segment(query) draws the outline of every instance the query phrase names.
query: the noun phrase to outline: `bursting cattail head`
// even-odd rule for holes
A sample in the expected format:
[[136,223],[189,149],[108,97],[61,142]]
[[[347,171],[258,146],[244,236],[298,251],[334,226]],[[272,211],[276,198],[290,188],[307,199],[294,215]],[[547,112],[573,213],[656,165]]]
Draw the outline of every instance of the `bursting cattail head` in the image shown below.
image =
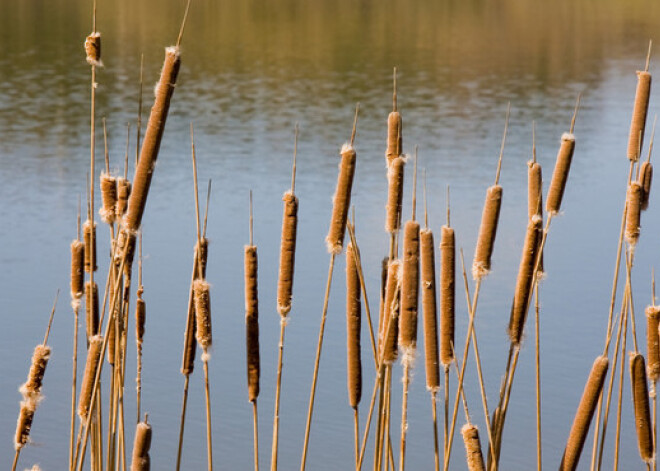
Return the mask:
[[388,165],[389,166],[395,158],[402,154],[402,121],[401,114],[397,111],[393,111],[388,115],[387,126],[388,124],[387,144],[386,157]]
[[631,247],[635,246],[638,240],[640,234],[641,212],[641,197],[642,189],[640,183],[635,181],[629,185],[627,193],[626,204],[627,211],[626,216],[626,221],[625,236],[626,240]]
[[439,363],[436,296],[434,239],[432,231],[426,228],[420,231],[421,284],[423,315],[425,358],[426,386],[431,392],[435,391],[440,387],[439,370]]
[[400,270],[401,264],[399,260],[392,260],[388,265],[386,289],[385,294],[382,332],[381,337],[383,339],[382,346],[382,357],[385,364],[390,364],[397,360],[398,353],[397,344],[399,320]]
[[17,423],[14,445],[15,450],[20,450],[27,444],[29,437],[36,407],[36,402],[32,400],[28,399],[21,402],[21,406]]
[[502,195],[502,188],[498,183],[488,188],[483,211],[472,269],[472,275],[475,280],[482,278],[490,272],[492,254],[495,240],[501,205]]
[[652,164],[648,161],[641,163],[639,181],[642,189],[641,202],[641,209],[645,211],[648,207],[652,181],[653,173],[653,168]]
[[86,55],[86,60],[88,64],[95,66],[102,66],[101,55],[101,36],[100,32],[94,32],[87,36],[85,40],[84,47]]
[[248,394],[249,401],[252,402],[256,400],[259,394],[260,388],[260,358],[259,335],[258,306],[258,289],[257,278],[258,268],[257,247],[253,245],[247,245],[244,250],[245,290],[245,306],[246,340],[247,372]]
[[346,283],[347,287],[346,296],[347,347],[347,386],[350,406],[355,409],[361,400],[362,386],[361,341],[360,337],[361,329],[361,293],[357,265],[356,251],[352,243],[348,243],[346,250]]
[[146,421],[137,423],[131,463],[131,471],[150,471],[150,457],[149,452],[152,435],[152,427],[148,423]]
[[198,279],[193,283],[194,291],[194,302],[196,317],[196,338],[199,345],[206,353],[207,349],[212,345],[211,316],[210,305],[210,287],[209,283],[202,279]]
[[629,160],[636,162],[639,158],[639,153],[642,146],[651,88],[651,74],[646,71],[637,71],[638,82],[637,85],[630,129],[627,153]]
[[444,367],[448,368],[454,358],[455,309],[455,241],[454,230],[450,227],[446,225],[442,227],[440,248],[441,254],[441,273],[440,277],[441,289],[440,305],[441,311],[440,342],[440,360]]
[[117,194],[117,198],[115,210],[115,217],[118,221],[124,216],[127,210],[128,206],[128,200],[130,196],[131,190],[131,185],[130,181],[119,176],[116,180]]
[[404,361],[409,360],[411,355],[414,356],[417,340],[417,320],[419,285],[420,224],[414,220],[410,220],[406,222],[404,230],[403,253],[400,309],[399,343],[400,348],[405,352]]
[[630,358],[630,369],[633,401],[635,416],[635,426],[637,433],[639,453],[641,458],[644,462],[649,463],[653,460],[654,453],[653,436],[653,432],[651,423],[649,403],[649,397],[646,378],[646,369],[643,355],[636,353],[631,353]]
[[79,306],[80,300],[84,292],[84,263],[85,256],[84,245],[81,241],[75,240],[71,243],[71,273],[70,288],[72,301],[72,305],[76,310]]
[[86,330],[88,339],[98,334],[99,332],[99,299],[98,286],[96,282],[87,281],[85,284],[86,312]]
[[485,465],[482,454],[478,428],[474,425],[467,423],[461,430],[466,451],[466,457],[468,469],[470,471],[485,471]]
[[97,335],[90,338],[84,373],[78,404],[78,414],[82,421],[86,421],[90,409],[95,379],[100,360],[100,358],[103,342],[103,336]]
[[595,361],[590,372],[589,377],[586,384],[571,428],[562,460],[559,469],[561,471],[576,470],[580,457],[598,401],[598,399],[601,393],[609,365],[607,356],[598,356]]
[[564,133],[561,138],[561,142],[548,192],[546,207],[546,211],[550,214],[554,215],[559,212],[565,188],[569,173],[575,146],[575,136],[571,133]]
[[284,205],[280,253],[280,261],[278,281],[277,302],[278,313],[284,317],[291,311],[293,281],[294,273],[297,226],[298,199],[292,191],[287,191],[283,197]]
[[83,225],[85,264],[84,268],[87,273],[97,270],[96,262],[97,258],[96,247],[96,223],[89,220],[87,220]]
[[385,230],[389,233],[394,233],[398,232],[401,226],[404,174],[404,166],[405,162],[403,157],[397,156],[390,163],[387,174],[388,180],[388,196],[386,208],[387,209]]
[[46,345],[40,344],[35,347],[30,368],[28,375],[27,381],[21,386],[20,391],[25,399],[37,401],[40,399],[40,393],[45,372],[51,352],[51,348]]
[[658,330],[660,322],[660,307],[653,305],[651,306],[647,306],[645,310],[647,321],[647,354],[648,362],[647,371],[648,379],[653,382],[657,382],[660,377],[660,347],[659,330]]
[[100,176],[100,184],[102,200],[102,206],[99,213],[103,221],[109,224],[114,223],[116,212],[116,207],[118,199],[117,190],[117,179],[106,173],[102,172]]
[[333,209],[331,219],[329,232],[326,238],[327,247],[329,252],[336,254],[341,253],[345,232],[350,200],[356,161],[356,152],[351,144],[345,144],[341,150],[341,160],[339,166],[339,172],[336,189],[333,200]]

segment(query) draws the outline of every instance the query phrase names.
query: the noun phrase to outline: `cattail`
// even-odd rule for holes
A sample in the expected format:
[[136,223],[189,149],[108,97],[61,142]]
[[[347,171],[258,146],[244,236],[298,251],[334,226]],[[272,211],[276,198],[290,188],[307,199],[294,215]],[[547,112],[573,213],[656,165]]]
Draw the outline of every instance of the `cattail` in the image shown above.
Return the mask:
[[[542,218],[543,217],[542,208],[543,210],[542,191],[542,169],[540,163],[531,160],[528,164],[528,219],[532,219],[533,216],[537,215]],[[543,254],[541,256],[538,267],[538,272],[543,273]],[[539,232],[539,246],[543,235],[543,234]]]
[[649,101],[651,85],[651,74],[646,71],[637,71],[638,81],[636,91],[629,135],[628,148],[627,153],[629,160],[636,162],[639,157],[639,153],[642,146]]
[[540,242],[539,236],[542,232],[542,220],[538,215],[534,215],[528,222],[526,234],[517,277],[515,293],[512,306],[508,331],[511,342],[515,345],[519,345],[521,340],[528,307],[531,294],[534,271]]
[[91,280],[85,283],[86,311],[86,330],[88,339],[98,334],[99,332],[99,301],[98,286],[95,281],[92,286]]
[[14,445],[15,450],[19,450],[27,444],[29,437],[36,407],[36,402],[32,400],[21,401],[21,406],[18,419]]
[[440,248],[441,254],[441,296],[440,301],[441,315],[440,338],[440,362],[447,368],[454,359],[455,304],[455,243],[454,230],[450,227],[446,225],[442,227]]
[[71,242],[71,277],[70,286],[72,302],[76,302],[76,306],[79,305],[79,300],[82,296],[84,292],[84,272],[85,256],[84,245],[81,241],[75,240]]
[[152,428],[148,423],[146,421],[137,423],[136,430],[131,465],[131,471],[150,471],[150,458],[149,451],[151,443],[152,433]]
[[350,205],[351,193],[356,161],[356,152],[351,144],[345,144],[341,150],[341,160],[339,166],[339,172],[336,190],[333,200],[333,208],[329,232],[326,238],[326,242],[329,252],[336,254],[341,253],[345,233],[348,211]]
[[485,201],[472,269],[472,274],[474,279],[479,279],[488,274],[490,270],[491,260],[496,234],[501,205],[502,193],[502,188],[498,183],[488,188]]
[[482,454],[478,429],[475,425],[469,424],[464,425],[461,431],[463,438],[466,451],[466,457],[468,469],[470,471],[485,471],[485,466]]
[[298,199],[291,191],[287,191],[283,196],[284,206],[280,254],[280,261],[277,297],[278,311],[281,316],[285,316],[291,311],[292,292],[294,272],[297,225]]
[[559,471],[576,470],[580,457],[598,401],[608,369],[609,363],[606,356],[599,356],[595,360],[585,387],[570,431],[567,443],[560,466]]
[[116,207],[118,199],[117,181],[116,178],[102,172],[100,176],[100,184],[102,199],[102,208],[98,211],[103,221],[109,224],[114,223],[116,212]]
[[[201,278],[206,278],[206,272],[208,256],[208,246],[209,240],[205,237],[201,237],[199,241],[195,244],[195,256],[200,258],[196,260],[201,266]],[[195,271],[195,278],[200,278],[199,271]]]
[[385,230],[389,233],[394,233],[398,232],[401,226],[402,205],[404,173],[404,166],[405,162],[402,157],[395,157],[391,162],[388,168],[388,196],[386,209],[387,209],[386,225]]
[[627,193],[626,204],[627,210],[626,219],[625,239],[632,247],[637,243],[640,233],[641,203],[641,198],[642,188],[638,181],[630,182]]
[[649,399],[646,377],[646,369],[643,355],[639,353],[631,353],[630,360],[630,369],[635,420],[638,442],[638,446],[641,459],[647,463],[651,462],[654,454],[653,435],[650,416]]
[[211,320],[210,301],[210,285],[203,279],[199,279],[194,281],[194,301],[196,316],[196,338],[199,345],[205,352],[212,344]]
[[[194,369],[194,364],[196,353],[196,341],[195,336],[197,327],[196,322],[196,318],[194,304],[194,284],[191,287],[191,295],[186,324],[186,329],[184,335],[184,348],[182,362],[181,373],[186,376],[192,373]],[[200,243],[196,243],[194,251],[193,274],[193,280],[199,279],[199,263],[201,263],[202,278],[205,277],[208,254],[208,239],[201,237],[201,251],[199,251]]]
[[383,336],[384,325],[386,321],[384,313],[384,308],[386,292],[387,277],[389,261],[389,257],[384,257],[381,262],[381,277],[380,294],[379,313],[379,317],[378,340],[380,347],[384,339]]
[[419,285],[420,224],[414,220],[408,220],[405,225],[404,231],[401,297],[400,303],[401,307],[400,315],[399,338],[399,345],[406,353],[413,353],[416,347],[417,339],[417,320]]
[[439,372],[439,363],[436,296],[435,267],[434,236],[431,230],[427,228],[420,230],[421,281],[424,330],[424,340],[426,365],[426,387],[431,391],[435,391],[440,387]]
[[244,252],[245,286],[245,311],[246,333],[247,373],[248,391],[249,401],[252,402],[256,400],[259,394],[260,386],[260,360],[259,337],[258,304],[258,291],[257,276],[258,268],[257,247],[253,245],[246,245]]
[[136,321],[136,341],[139,347],[143,343],[144,333],[145,335],[146,312],[146,304],[142,296],[143,289],[141,287],[137,292],[137,296],[135,313]]
[[128,211],[125,217],[125,227],[134,232],[139,229],[146,202],[147,196],[167,118],[170,102],[174,89],[180,65],[180,52],[178,46],[166,48],[166,55],[160,78],[155,90],[155,101],[151,111],[136,170],[128,205]]
[[641,164],[639,180],[642,189],[641,202],[641,209],[645,211],[648,207],[653,174],[653,165],[648,161],[646,161]]
[[386,155],[388,165],[389,167],[394,159],[402,154],[402,121],[401,114],[397,111],[392,111],[388,116],[387,150]]
[[130,181],[119,176],[116,180],[117,194],[117,198],[115,211],[115,215],[116,219],[122,218],[126,212],[128,207],[128,200],[130,196],[131,190],[131,185]]
[[647,352],[648,364],[647,371],[648,379],[653,382],[657,382],[660,377],[660,342],[659,335],[660,307],[654,305],[652,306],[647,306],[645,311],[647,319]]
[[361,293],[358,272],[356,264],[356,258],[355,249],[352,243],[348,243],[346,251],[346,283],[347,287],[346,296],[347,345],[347,386],[350,406],[355,409],[361,400],[362,386],[361,345],[360,332],[361,334]]
[[393,260],[388,264],[387,280],[384,305],[383,326],[383,331],[381,335],[383,342],[383,360],[386,364],[390,364],[397,360],[398,353],[397,346],[399,315],[399,293],[400,289],[399,278],[399,272],[401,264],[399,260]]
[[[107,360],[110,365],[115,365],[115,356],[117,349],[118,337],[121,338],[121,328],[119,329],[117,328],[119,323],[121,323],[122,314],[120,306],[116,306],[113,310],[114,316],[109,323],[106,334],[108,338],[107,349]],[[119,330],[119,335],[117,335],[117,330]]]
[[89,220],[87,220],[83,225],[85,261],[84,267],[86,272],[89,273],[97,270],[96,259],[97,261],[96,244],[96,223]]
[[101,57],[101,34],[98,32],[94,32],[87,36],[85,40],[84,47],[86,55],[86,61],[91,65],[98,66],[102,66]]
[[89,344],[83,379],[78,403],[78,414],[82,421],[86,421],[90,409],[92,398],[93,388],[97,371],[99,365],[101,352],[103,343],[103,337],[99,335],[89,338]]
[[575,136],[571,133],[564,133],[561,138],[561,142],[548,192],[546,206],[546,210],[549,214],[554,215],[558,213],[560,209],[562,199],[569,173],[575,145]]
[[37,401],[40,397],[40,393],[45,372],[51,352],[51,349],[48,345],[40,344],[35,347],[33,354],[31,365],[26,383],[21,386],[20,390],[26,400],[30,400],[31,399]]

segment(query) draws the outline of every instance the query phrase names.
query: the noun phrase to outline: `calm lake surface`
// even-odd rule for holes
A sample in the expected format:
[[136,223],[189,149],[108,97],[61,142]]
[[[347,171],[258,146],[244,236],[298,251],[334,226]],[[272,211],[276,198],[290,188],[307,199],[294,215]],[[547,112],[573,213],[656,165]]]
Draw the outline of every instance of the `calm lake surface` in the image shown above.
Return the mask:
[[[286,333],[281,408],[279,460],[281,470],[298,468],[329,257],[325,245],[341,145],[349,139],[355,102],[361,103],[356,143],[358,158],[352,199],[372,312],[377,313],[381,260],[389,248],[384,226],[386,187],[385,153],[386,119],[392,105],[392,67],[398,66],[398,93],[406,154],[419,145],[419,168],[426,170],[429,223],[439,243],[440,226],[445,223],[446,187],[451,186],[451,223],[471,265],[486,187],[493,183],[508,102],[512,106],[501,176],[504,198],[491,273],[482,285],[476,325],[490,408],[495,406],[508,350],[507,324],[527,219],[527,162],[531,157],[533,120],[536,124],[536,145],[547,188],[562,133],[568,130],[577,93],[583,96],[575,129],[576,150],[560,217],[553,219],[545,253],[546,278],[540,287],[543,461],[548,468],[557,468],[588,372],[604,345],[615,257],[629,165],[625,155],[637,70],[644,68],[649,38],[660,40],[660,3],[650,0],[472,1],[193,1],[182,47],[182,65],[143,222],[145,299],[149,310],[144,347],[143,406],[153,426],[152,469],[174,468],[183,380],[179,372],[195,231],[189,127],[194,122],[200,182],[214,181],[207,229],[211,243],[207,278],[212,284],[214,344],[210,366],[215,467],[220,470],[252,469],[252,408],[247,399],[244,335],[243,247],[248,241],[248,191],[254,191],[254,239],[259,251],[261,390],[259,401],[261,467],[269,467],[279,331],[276,291],[283,192],[289,188],[294,124],[300,124],[296,189],[300,204],[293,308]],[[68,449],[73,315],[69,306],[69,244],[76,235],[76,211],[89,169],[89,72],[82,45],[91,28],[91,2],[74,0],[0,0],[0,215],[0,307],[3,322],[0,331],[0,460],[11,460],[20,386],[25,380],[33,347],[42,340],[55,290],[62,290],[50,338],[53,351],[29,446],[21,452],[20,469],[39,463],[45,471],[66,468]],[[98,28],[103,34],[103,67],[98,74],[96,169],[103,168],[102,117],[106,117],[111,169],[123,173],[127,122],[131,123],[129,176],[133,171],[140,57],[144,53],[145,124],[166,46],[175,41],[184,7],[184,1],[98,1]],[[337,258],[329,306],[308,460],[310,470],[352,469],[353,422],[346,391],[344,256]],[[536,431],[533,317],[529,319],[503,438],[501,469],[532,469],[536,462]],[[660,201],[656,190],[644,215],[632,276],[639,348],[646,352],[644,308],[651,300],[651,268],[659,265]],[[429,394],[426,390],[420,321],[420,352],[409,394],[408,469],[433,469],[433,440]],[[206,469],[206,439],[202,368],[199,363],[191,379],[183,463],[185,469]],[[637,450],[628,376],[625,372],[620,465],[625,469],[644,469]],[[466,392],[472,420],[487,436],[472,351],[466,376]],[[362,331],[364,384],[359,423],[364,424],[374,378],[365,320]],[[135,421],[135,347],[131,326],[126,381],[126,421]],[[456,340],[461,353],[468,325],[463,282],[457,280]],[[392,439],[398,451],[401,399],[401,366],[394,367]],[[99,279],[107,274],[108,232],[99,222]],[[465,469],[463,445],[457,434],[452,455],[452,469]],[[404,218],[411,217],[412,162],[407,165]],[[610,426],[604,464],[612,466],[614,426]],[[649,130],[659,102],[654,88],[649,111]],[[583,453],[582,468],[589,467],[591,436]],[[652,51],[650,73],[657,72],[660,55]],[[127,445],[132,450],[133,425],[127,427]],[[366,463],[372,463],[373,444],[369,442]],[[452,403],[457,378],[451,374]]]

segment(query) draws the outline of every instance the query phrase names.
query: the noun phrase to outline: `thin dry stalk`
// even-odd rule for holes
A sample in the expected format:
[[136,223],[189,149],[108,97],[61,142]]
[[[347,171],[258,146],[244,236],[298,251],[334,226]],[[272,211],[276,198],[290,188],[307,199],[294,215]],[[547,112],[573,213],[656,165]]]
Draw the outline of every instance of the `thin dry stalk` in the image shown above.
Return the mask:
[[644,358],[640,353],[632,353],[630,357],[630,369],[633,401],[635,416],[635,420],[638,443],[638,447],[641,459],[648,464],[653,460],[654,452],[653,433],[650,415],[649,398],[646,377],[646,368]]
[[[624,356],[626,349],[628,318],[628,313],[629,305],[626,303],[623,319],[622,347],[621,348],[621,367],[619,379],[618,401],[617,406],[617,419],[615,435],[614,456],[614,462],[613,469],[616,471],[618,468],[620,444],[621,432],[622,403],[623,393],[624,371],[625,371],[624,364]],[[629,300],[628,295],[630,293],[624,293],[624,301]]]

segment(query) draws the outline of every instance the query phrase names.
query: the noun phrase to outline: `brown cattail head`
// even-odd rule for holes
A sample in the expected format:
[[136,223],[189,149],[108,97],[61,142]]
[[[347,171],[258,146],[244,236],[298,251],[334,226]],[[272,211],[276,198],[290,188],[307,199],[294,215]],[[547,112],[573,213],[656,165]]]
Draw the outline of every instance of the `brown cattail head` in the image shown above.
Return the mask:
[[115,210],[115,218],[118,220],[122,218],[125,214],[127,210],[128,206],[128,200],[130,196],[131,190],[131,185],[130,181],[121,177],[116,178],[117,194],[117,198]]
[[22,401],[18,419],[14,445],[15,450],[19,450],[27,444],[33,420],[36,407],[36,403],[29,399],[25,401]]
[[575,138],[573,134],[569,133],[564,133],[561,138],[561,142],[548,192],[546,207],[546,211],[553,216],[559,212],[569,172],[575,146]]
[[131,471],[150,471],[150,459],[149,452],[152,435],[152,427],[146,422],[139,422],[136,427],[133,451],[131,463]]
[[115,219],[117,202],[118,198],[117,191],[117,182],[116,178],[102,172],[100,176],[100,184],[102,199],[102,206],[99,213],[103,221],[109,224],[113,223]]
[[298,199],[291,191],[287,191],[283,197],[284,205],[280,253],[280,262],[278,282],[277,301],[277,308],[280,315],[284,317],[289,313],[291,309],[293,280],[294,273],[297,226]]
[[647,306],[645,311],[647,320],[647,352],[648,364],[647,371],[648,379],[653,382],[656,383],[660,377],[660,347],[659,330],[658,330],[660,322],[660,306]]
[[129,230],[136,231],[140,226],[143,213],[145,208],[147,196],[159,150],[161,141],[165,126],[171,98],[173,93],[180,65],[180,54],[178,46],[166,48],[166,55],[160,78],[155,90],[155,101],[148,122],[134,178],[128,206],[128,211],[124,219],[124,224]]
[[138,291],[138,297],[136,301],[136,341],[138,345],[143,343],[144,333],[145,333],[146,315],[146,305],[145,301],[141,298],[142,291],[141,287]]
[[641,209],[645,211],[648,207],[652,181],[653,173],[653,167],[650,162],[646,161],[641,164],[639,180],[640,184],[642,188],[641,203]]
[[102,66],[101,55],[101,34],[98,32],[94,32],[87,36],[85,40],[84,47],[86,55],[86,61],[91,65],[98,66]]
[[[206,272],[208,257],[208,244],[209,242],[207,238],[201,237],[199,241],[196,243],[194,252],[196,257],[195,264],[201,264],[201,277],[204,278],[206,277]],[[200,277],[200,271],[198,267],[193,275],[196,279]],[[201,251],[199,248],[201,245]],[[196,266],[199,267],[199,265]]]
[[[543,214],[542,187],[542,170],[541,166],[538,162],[530,161],[528,164],[528,219],[531,219],[535,214],[542,218]],[[538,272],[543,273],[543,258],[541,255],[541,259],[539,262]],[[542,233],[539,234],[539,239],[542,239]]]
[[75,240],[71,244],[71,277],[70,286],[72,302],[72,305],[76,310],[79,306],[79,301],[84,292],[84,262],[85,256],[84,245],[81,241]]
[[398,232],[401,226],[402,205],[404,176],[404,166],[405,162],[403,158],[397,156],[391,162],[388,168],[388,192],[386,222],[385,230],[389,233],[394,233]]
[[345,144],[341,150],[341,160],[339,166],[339,172],[336,190],[333,200],[333,208],[329,232],[326,238],[326,242],[329,252],[336,254],[341,253],[350,203],[352,187],[356,161],[356,152],[351,144]]
[[470,471],[485,471],[485,465],[482,454],[478,428],[474,425],[467,423],[461,430],[466,451],[466,457],[468,469]]
[[397,345],[399,318],[400,270],[401,264],[399,260],[392,260],[388,266],[387,279],[385,295],[383,321],[383,332],[381,333],[382,343],[382,357],[385,364],[391,364],[397,359],[398,353]]
[[439,362],[437,320],[436,293],[434,238],[431,230],[426,228],[420,231],[421,284],[423,313],[424,334],[426,383],[427,389],[433,392],[437,390],[440,385],[439,372]]
[[572,425],[560,466],[559,471],[576,470],[580,457],[598,401],[608,369],[609,363],[606,356],[598,356],[594,362]]
[[97,261],[96,245],[97,241],[96,234],[96,223],[88,220],[83,225],[85,262],[84,267],[86,272],[89,273],[97,270],[96,259]]
[[441,306],[440,351],[440,361],[446,369],[454,359],[455,306],[455,241],[454,230],[450,227],[446,225],[442,227],[440,248],[441,254],[441,273],[440,277],[441,289],[440,308]]
[[99,365],[101,352],[103,343],[103,337],[99,335],[89,338],[89,344],[83,379],[78,403],[78,414],[82,421],[86,421],[90,408],[92,399],[93,387],[97,371]]
[[387,276],[389,261],[389,257],[384,257],[381,262],[381,278],[380,293],[379,312],[378,335],[378,340],[379,350],[382,345],[383,339],[383,334],[385,318],[384,313],[384,308],[386,292]]
[[407,361],[413,356],[417,341],[417,324],[419,281],[420,227],[418,221],[410,220],[406,222],[404,230],[401,296],[400,305],[401,303],[399,334],[399,345],[405,353],[404,360]]
[[537,259],[540,241],[539,234],[542,234],[542,220],[537,214],[530,219],[528,224],[516,282],[516,288],[512,306],[508,331],[511,342],[515,345],[519,345],[523,334],[527,311],[533,286],[532,285],[535,265]]
[[212,345],[211,318],[210,303],[210,284],[203,279],[198,279],[193,283],[194,291],[194,301],[196,316],[196,338],[199,345],[206,353],[207,349]]
[[389,166],[395,158],[402,154],[402,121],[401,114],[397,111],[392,111],[388,116],[388,125],[387,146],[386,157],[388,165]]
[[85,284],[86,310],[86,331],[88,339],[98,334],[99,332],[99,299],[98,286],[96,282],[92,285],[91,281],[87,281]]
[[25,399],[37,401],[40,399],[40,393],[45,372],[51,352],[51,348],[46,345],[40,344],[35,347],[33,354],[31,365],[26,383],[21,386],[20,391]]
[[258,268],[257,247],[253,245],[246,245],[244,252],[245,286],[245,311],[246,333],[247,372],[248,394],[249,401],[252,402],[256,400],[259,394],[260,386],[260,359],[259,336],[258,305],[258,289],[257,278]]
[[490,272],[491,262],[491,258],[494,246],[502,198],[502,186],[495,184],[487,189],[487,191],[476,248],[472,269],[472,275],[475,280],[483,277]]
[[625,237],[627,242],[634,247],[638,240],[640,234],[641,212],[641,197],[642,189],[639,182],[633,181],[628,188],[626,202],[627,211],[626,216],[626,222]]
[[636,162],[639,158],[639,153],[642,146],[649,101],[651,86],[651,74],[645,71],[637,71],[638,80],[630,129],[627,153],[629,160]]
[[650,416],[649,399],[646,376],[646,369],[643,355],[639,353],[631,353],[630,358],[630,369],[635,420],[638,442],[638,446],[641,459],[647,463],[651,462],[654,455],[653,434]]
[[357,408],[361,399],[362,389],[361,341],[361,292],[357,267],[355,249],[352,243],[348,243],[346,250],[346,283],[347,287],[346,296],[347,347],[347,383],[349,403],[352,408]]

